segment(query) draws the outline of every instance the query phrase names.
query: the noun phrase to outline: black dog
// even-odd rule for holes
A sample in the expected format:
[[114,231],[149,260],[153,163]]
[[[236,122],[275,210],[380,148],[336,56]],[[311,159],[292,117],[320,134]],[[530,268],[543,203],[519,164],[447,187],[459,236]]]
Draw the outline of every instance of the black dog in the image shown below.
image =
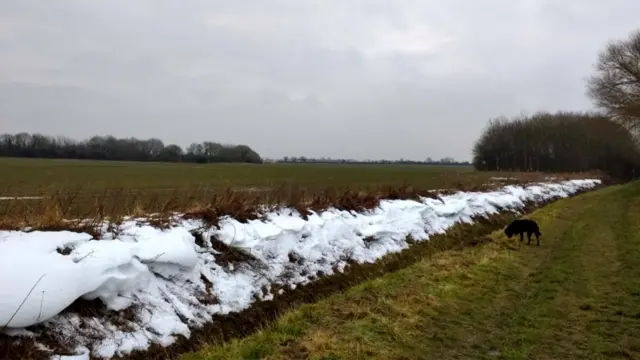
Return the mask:
[[531,241],[531,235],[535,234],[537,242],[537,246],[540,246],[539,236],[543,235],[539,230],[538,224],[534,221],[529,219],[519,219],[513,221],[504,231],[505,235],[510,238],[515,234],[520,234],[520,240],[522,243],[524,233],[527,233],[528,239],[528,245]]

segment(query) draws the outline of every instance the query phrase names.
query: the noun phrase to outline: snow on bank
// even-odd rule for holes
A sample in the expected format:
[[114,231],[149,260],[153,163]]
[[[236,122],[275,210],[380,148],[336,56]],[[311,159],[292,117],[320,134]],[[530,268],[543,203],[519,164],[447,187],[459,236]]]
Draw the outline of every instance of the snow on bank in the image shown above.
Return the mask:
[[[384,200],[377,209],[364,213],[347,212],[334,209],[312,214],[304,221],[295,210],[286,209],[266,214],[265,219],[241,223],[229,217],[221,219],[219,228],[203,229],[204,244],[198,245],[191,231],[205,228],[200,221],[182,220],[166,231],[132,221],[122,223],[115,238],[105,231],[105,240],[95,241],[90,235],[67,232],[40,232],[0,231],[0,327],[6,327],[6,332],[19,337],[30,333],[21,328],[41,323],[48,331],[76,345],[81,358],[88,358],[87,347],[93,356],[107,358],[146,348],[155,342],[168,347],[178,335],[189,337],[193,328],[204,325],[212,315],[244,310],[257,299],[265,300],[273,298],[272,285],[289,288],[312,281],[319,272],[326,275],[343,270],[349,260],[372,262],[387,254],[408,248],[407,235],[418,241],[427,240],[430,235],[443,232],[458,222],[472,222],[472,217],[492,214],[500,210],[519,211],[527,201],[539,202],[563,197],[598,186],[600,180],[571,180],[558,183],[542,183],[525,187],[509,186],[490,192],[460,192],[442,197],[442,201],[426,198],[420,200]],[[71,312],[60,313],[78,298],[89,300],[99,299],[111,310],[133,309],[135,318],[114,320],[81,317]],[[220,253],[214,250],[211,237],[236,248],[242,248],[256,260],[233,265],[220,266]]]

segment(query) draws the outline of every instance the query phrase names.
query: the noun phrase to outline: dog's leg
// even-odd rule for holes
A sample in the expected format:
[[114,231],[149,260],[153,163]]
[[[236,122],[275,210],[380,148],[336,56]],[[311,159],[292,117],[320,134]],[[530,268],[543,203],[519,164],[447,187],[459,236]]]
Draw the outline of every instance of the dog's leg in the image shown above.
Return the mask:
[[540,246],[539,235],[539,233],[534,234],[536,235],[537,246]]
[[527,234],[528,240],[527,245],[530,245],[531,241],[531,232],[527,232]]

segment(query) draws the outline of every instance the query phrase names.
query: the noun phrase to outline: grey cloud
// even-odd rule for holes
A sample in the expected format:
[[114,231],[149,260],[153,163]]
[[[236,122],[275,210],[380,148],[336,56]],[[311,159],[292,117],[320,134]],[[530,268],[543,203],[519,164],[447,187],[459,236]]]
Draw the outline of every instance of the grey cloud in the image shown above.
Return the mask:
[[584,78],[590,74],[596,55],[608,39],[624,37],[636,26],[640,3],[634,0],[570,0],[404,1],[360,0],[186,1],[153,0],[96,2],[81,0],[40,1],[6,0],[0,4],[0,118],[3,132],[30,131],[81,138],[100,133],[120,136],[155,137],[182,145],[204,140],[249,144],[265,156],[301,155],[364,158],[413,158],[452,156],[468,160],[472,144],[490,117],[526,111],[591,108],[584,94]]

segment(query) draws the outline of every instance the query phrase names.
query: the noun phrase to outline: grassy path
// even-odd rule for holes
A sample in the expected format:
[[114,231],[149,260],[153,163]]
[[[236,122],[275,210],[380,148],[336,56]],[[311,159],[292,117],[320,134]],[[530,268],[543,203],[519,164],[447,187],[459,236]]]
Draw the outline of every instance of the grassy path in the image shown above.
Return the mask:
[[540,247],[529,246],[516,240],[507,240],[500,232],[493,234],[494,243],[480,247],[440,253],[411,267],[368,282],[315,304],[306,305],[290,313],[271,327],[251,337],[183,356],[181,360],[240,359],[587,359],[640,359],[640,183],[609,188],[552,204],[530,216],[540,223],[543,234]]

